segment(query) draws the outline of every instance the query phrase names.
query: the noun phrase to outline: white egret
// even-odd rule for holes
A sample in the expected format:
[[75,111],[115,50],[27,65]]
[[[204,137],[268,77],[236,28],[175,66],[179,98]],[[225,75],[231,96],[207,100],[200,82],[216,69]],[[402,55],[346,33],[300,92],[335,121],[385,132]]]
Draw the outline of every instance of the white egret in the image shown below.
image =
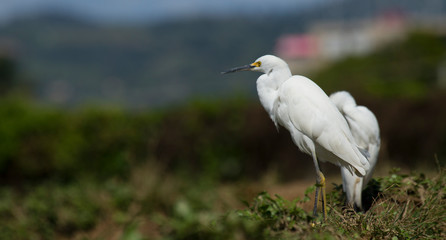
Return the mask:
[[358,146],[368,151],[370,155],[369,159],[370,169],[363,177],[357,175],[344,167],[341,167],[341,171],[343,182],[343,189],[346,194],[347,200],[347,204],[357,210],[363,209],[361,197],[362,197],[362,191],[366,186],[372,175],[377,162],[380,145],[380,134],[378,122],[374,114],[365,106],[358,106],[351,94],[345,91],[341,91],[330,94],[330,98],[346,119],[353,136]]
[[313,212],[316,216],[319,191],[321,191],[322,209],[324,220],[326,216],[325,178],[319,167],[318,158],[322,161],[327,161],[346,168],[347,170],[360,176],[365,176],[369,169],[368,153],[358,147],[350,131],[346,120],[322,89],[307,77],[297,75],[293,76],[286,62],[279,58],[271,55],[266,55],[257,59],[254,63],[224,71],[223,74],[246,70],[264,73],[256,81],[258,95],[261,103],[276,126],[281,125],[289,131],[293,141],[301,151],[312,156],[316,172],[316,185],[315,200]]

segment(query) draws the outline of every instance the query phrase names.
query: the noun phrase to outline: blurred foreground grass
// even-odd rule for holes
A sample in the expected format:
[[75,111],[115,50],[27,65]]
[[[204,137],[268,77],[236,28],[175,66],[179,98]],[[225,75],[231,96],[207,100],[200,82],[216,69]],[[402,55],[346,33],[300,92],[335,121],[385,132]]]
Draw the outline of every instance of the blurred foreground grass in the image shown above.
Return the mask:
[[[241,182],[226,184],[212,184],[187,180],[163,173],[159,167],[152,165],[145,165],[134,169],[127,180],[112,178],[102,182],[82,180],[69,183],[46,182],[19,190],[6,186],[0,187],[0,239],[7,239],[257,239],[299,239],[303,238],[322,239],[444,239],[446,231],[446,176],[443,171],[429,178],[421,174],[402,174],[394,171],[387,176],[374,179],[374,187],[378,190],[370,209],[365,213],[355,213],[343,207],[342,191],[340,185],[328,194],[328,217],[326,223],[321,223],[319,218],[313,218],[310,210],[303,207],[305,203],[311,201],[314,187],[308,188],[304,197],[291,200],[285,199],[278,195],[272,197],[266,192],[261,192],[261,183],[254,187],[246,182]],[[256,188],[261,193],[253,198]],[[247,201],[246,206],[240,205],[243,199]]]

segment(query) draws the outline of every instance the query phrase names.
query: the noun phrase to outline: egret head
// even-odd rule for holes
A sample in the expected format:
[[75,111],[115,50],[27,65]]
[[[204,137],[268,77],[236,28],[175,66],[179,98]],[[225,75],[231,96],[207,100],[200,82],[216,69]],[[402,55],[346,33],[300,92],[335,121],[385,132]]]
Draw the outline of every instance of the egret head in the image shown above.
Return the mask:
[[274,70],[284,68],[288,69],[288,66],[286,62],[279,58],[275,56],[271,55],[264,55],[256,60],[252,63],[247,65],[242,66],[233,68],[228,70],[224,72],[221,73],[224,74],[231,73],[235,72],[244,71],[250,70],[248,71],[253,71],[265,73],[269,73]]
[[345,91],[341,91],[333,93],[330,96],[330,100],[335,104],[338,109],[343,109],[344,107],[351,106],[356,106],[356,104],[355,100],[349,92]]

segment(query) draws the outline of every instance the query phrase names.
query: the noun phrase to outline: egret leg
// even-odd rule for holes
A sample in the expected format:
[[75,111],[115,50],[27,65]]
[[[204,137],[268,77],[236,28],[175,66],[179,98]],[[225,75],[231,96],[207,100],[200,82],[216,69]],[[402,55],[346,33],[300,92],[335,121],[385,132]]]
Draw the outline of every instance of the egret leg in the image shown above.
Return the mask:
[[313,216],[315,217],[317,216],[317,212],[318,198],[319,188],[316,184],[315,196],[314,205],[313,212]]
[[313,149],[312,154],[317,176],[316,179],[316,187],[315,200],[313,212],[313,216],[317,216],[317,209],[319,190],[320,190],[322,205],[323,218],[325,221],[326,215],[326,200],[325,183],[325,179],[324,175],[320,170],[319,163],[318,163],[315,151]]
[[325,221],[327,213],[326,212],[326,194],[325,179],[324,174],[321,172],[318,173],[319,177],[319,183],[321,190],[321,195],[322,207],[323,217],[324,221]]
[[325,220],[327,214],[326,213],[326,197],[325,182],[325,178],[322,172],[320,170],[317,174],[316,190],[315,195],[315,199],[313,211],[313,216],[317,216],[317,210],[318,200],[318,196],[320,196],[321,201],[322,205],[323,219]]

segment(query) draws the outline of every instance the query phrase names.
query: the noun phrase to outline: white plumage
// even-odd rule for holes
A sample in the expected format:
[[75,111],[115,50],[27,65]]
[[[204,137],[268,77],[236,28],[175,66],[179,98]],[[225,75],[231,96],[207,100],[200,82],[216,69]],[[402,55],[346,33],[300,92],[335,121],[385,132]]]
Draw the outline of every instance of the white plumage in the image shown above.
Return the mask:
[[350,130],[346,120],[322,89],[311,80],[303,76],[293,76],[286,62],[279,58],[271,55],[266,55],[257,59],[254,63],[240,67],[234,68],[223,73],[228,73],[246,70],[255,71],[263,73],[257,80],[257,90],[261,104],[277,127],[278,123],[289,131],[293,141],[300,150],[312,156],[317,174],[317,184],[314,213],[316,214],[317,202],[319,187],[322,192],[323,212],[325,217],[326,212],[325,203],[325,179],[319,167],[318,160],[331,162],[346,169],[353,174],[360,176],[366,175],[370,167],[367,157],[368,153],[358,147]]
[[369,159],[370,169],[364,177],[361,177],[349,171],[345,167],[341,167],[341,171],[343,182],[343,189],[347,197],[347,204],[358,209],[362,209],[362,198],[361,200],[362,190],[364,189],[371,178],[377,161],[380,147],[380,134],[378,122],[374,114],[366,107],[357,105],[353,97],[347,91],[341,91],[329,95],[332,101],[343,115],[347,121],[351,132],[358,146],[368,151],[370,155]]

